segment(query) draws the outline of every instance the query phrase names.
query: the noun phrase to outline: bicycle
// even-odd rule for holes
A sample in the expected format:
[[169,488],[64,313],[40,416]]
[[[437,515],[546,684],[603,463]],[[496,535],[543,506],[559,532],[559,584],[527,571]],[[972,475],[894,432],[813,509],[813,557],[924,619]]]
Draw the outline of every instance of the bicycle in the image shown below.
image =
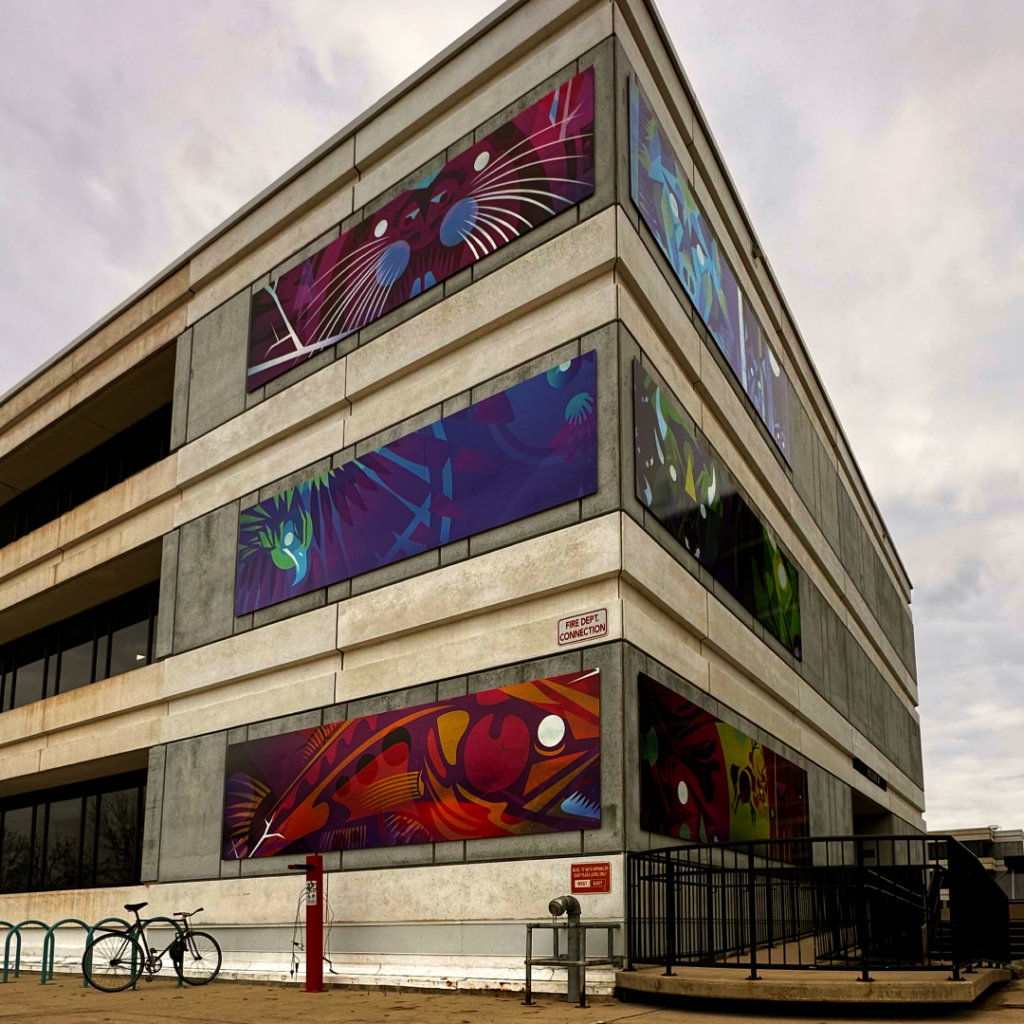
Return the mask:
[[88,982],[98,990],[111,993],[125,990],[135,984],[145,970],[147,982],[162,970],[164,956],[169,955],[180,978],[186,983],[194,986],[205,985],[216,977],[221,967],[222,953],[217,941],[207,933],[193,930],[190,918],[203,911],[202,907],[192,912],[176,912],[174,916],[182,918],[183,928],[163,951],[149,945],[145,930],[154,920],[142,920],[138,914],[148,903],[125,905],[125,910],[135,914],[135,923],[125,930],[103,928],[105,934],[93,939],[86,948],[82,962],[83,972]]

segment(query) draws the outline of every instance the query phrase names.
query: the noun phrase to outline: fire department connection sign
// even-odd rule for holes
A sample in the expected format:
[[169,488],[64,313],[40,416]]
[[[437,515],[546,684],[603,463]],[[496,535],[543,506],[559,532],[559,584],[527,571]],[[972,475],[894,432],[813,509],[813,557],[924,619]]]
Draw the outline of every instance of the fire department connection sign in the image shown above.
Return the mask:
[[603,608],[578,615],[561,619],[558,624],[557,641],[559,646],[565,646],[606,637],[608,633],[607,609]]
[[596,862],[594,863],[572,863],[571,868],[571,894],[602,894],[611,892],[611,866],[609,862]]

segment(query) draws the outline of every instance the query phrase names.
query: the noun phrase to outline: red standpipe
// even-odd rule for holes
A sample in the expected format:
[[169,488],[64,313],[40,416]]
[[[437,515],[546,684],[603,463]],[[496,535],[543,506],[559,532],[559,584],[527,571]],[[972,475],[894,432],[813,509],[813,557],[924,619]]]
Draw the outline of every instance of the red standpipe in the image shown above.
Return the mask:
[[310,993],[323,993],[323,987],[323,857],[318,854],[307,854],[305,865],[287,865],[292,870],[304,870],[306,874],[306,983],[303,991]]

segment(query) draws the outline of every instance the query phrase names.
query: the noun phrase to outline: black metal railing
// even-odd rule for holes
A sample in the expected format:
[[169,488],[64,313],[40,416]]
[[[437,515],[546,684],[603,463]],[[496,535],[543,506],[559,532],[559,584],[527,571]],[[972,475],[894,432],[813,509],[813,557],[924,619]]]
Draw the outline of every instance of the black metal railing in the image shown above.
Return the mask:
[[632,964],[663,964],[669,974],[674,966],[747,967],[755,979],[759,969],[802,969],[858,970],[866,980],[874,970],[951,970],[955,977],[981,963],[1006,964],[1010,959],[1009,900],[975,857],[950,836],[940,848],[927,836],[846,836],[676,847],[627,855],[627,951]]

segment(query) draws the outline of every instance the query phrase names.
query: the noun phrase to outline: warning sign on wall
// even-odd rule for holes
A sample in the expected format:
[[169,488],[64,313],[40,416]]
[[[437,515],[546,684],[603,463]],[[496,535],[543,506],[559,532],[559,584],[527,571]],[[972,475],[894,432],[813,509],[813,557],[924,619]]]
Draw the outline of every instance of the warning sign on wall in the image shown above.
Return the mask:
[[560,619],[558,625],[557,640],[559,647],[606,637],[608,634],[608,627],[607,610],[603,608],[582,614]]
[[571,868],[571,894],[594,894],[611,892],[611,866],[609,862],[597,862],[595,863],[572,863]]

